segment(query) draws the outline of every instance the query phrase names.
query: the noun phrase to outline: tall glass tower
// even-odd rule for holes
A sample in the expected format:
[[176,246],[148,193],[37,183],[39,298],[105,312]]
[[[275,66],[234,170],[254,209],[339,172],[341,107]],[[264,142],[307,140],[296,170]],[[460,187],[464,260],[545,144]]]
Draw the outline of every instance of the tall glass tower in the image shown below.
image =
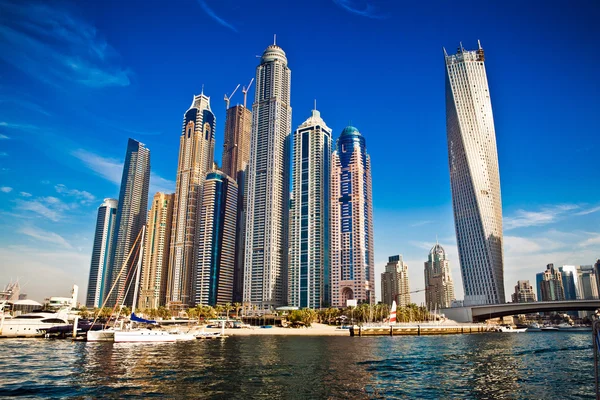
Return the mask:
[[86,301],[86,307],[91,308],[100,307],[104,300],[105,284],[110,284],[111,277],[108,275],[110,262],[113,250],[113,243],[115,231],[118,202],[116,199],[106,198],[98,209],[98,213],[91,262],[89,280]]
[[179,157],[173,213],[173,220],[168,280],[167,285],[167,304],[169,308],[174,309],[186,308],[191,301],[192,277],[196,256],[194,248],[196,241],[197,209],[201,196],[202,185],[208,171],[213,170],[215,117],[210,107],[210,99],[202,93],[194,98],[192,104],[184,116],[183,127],[180,139]]
[[325,123],[315,108],[310,116],[294,133],[292,204],[290,227],[290,257],[288,271],[288,305],[303,308],[308,307],[313,308],[328,307],[331,303],[330,293],[329,210],[329,195],[331,152],[331,130]]
[[212,171],[207,174],[203,187],[203,192],[199,208],[197,262],[194,271],[192,296],[194,305],[214,305],[232,302],[234,278],[238,187],[234,180],[220,171]]
[[[150,152],[142,143],[129,138],[123,170],[116,221],[116,232],[113,243],[114,252],[111,263],[111,269],[112,283],[117,282],[110,300],[110,306],[122,302],[124,298],[126,306],[131,306],[133,302],[134,288],[128,290],[135,276],[134,271],[136,259],[135,250],[128,260],[128,256],[142,228],[146,224],[150,173]],[[126,261],[127,265],[123,273],[119,274]],[[104,290],[109,291],[111,287],[107,285]]]
[[243,301],[252,303],[261,309],[266,309],[283,305],[287,298],[287,274],[289,199],[289,144],[292,110],[290,104],[290,92],[291,72],[288,67],[285,53],[281,47],[274,44],[267,47],[256,70],[256,83],[255,100],[253,106],[253,117],[248,185],[248,193],[246,227],[246,253],[244,271]]
[[503,278],[503,249],[502,208],[498,162],[493,115],[484,61],[484,52],[480,45],[477,51],[467,51],[461,45],[455,55],[448,55],[445,51],[446,77],[446,119],[450,176],[457,242],[465,296],[464,305],[496,304],[505,302],[505,294]]
[[336,149],[332,155],[332,164],[330,192],[331,200],[331,262],[332,306],[337,307],[345,307],[348,300],[356,300],[375,304],[374,251],[372,189],[370,158],[366,150],[366,141],[356,127],[348,126],[342,132],[337,141]]

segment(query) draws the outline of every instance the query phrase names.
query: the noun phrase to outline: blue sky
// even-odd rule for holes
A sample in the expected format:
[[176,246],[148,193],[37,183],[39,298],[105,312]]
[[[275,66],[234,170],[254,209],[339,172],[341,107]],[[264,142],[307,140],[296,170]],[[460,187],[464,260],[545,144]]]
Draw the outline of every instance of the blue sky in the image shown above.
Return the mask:
[[[293,128],[308,118],[314,101],[336,137],[350,120],[364,134],[372,160],[377,288],[379,297],[379,277],[389,255],[402,254],[409,266],[411,290],[423,288],[423,263],[437,236],[449,254],[458,297],[463,297],[451,204],[445,130],[443,46],[452,53],[460,43],[472,50],[480,39],[485,50],[499,154],[505,237],[505,285],[509,296],[518,278],[530,280],[548,264],[590,264],[600,257],[600,182],[598,165],[600,113],[597,40],[600,35],[600,6],[594,2],[438,2],[421,5],[393,1],[327,0],[241,2],[236,0],[125,1],[92,1],[54,2],[52,8],[41,2],[0,0],[0,286],[18,277],[30,297],[41,301],[46,296],[68,294],[73,282],[86,289],[97,206],[107,197],[117,197],[127,137],[138,139],[150,147],[152,160],[151,196],[157,190],[173,191],[183,113],[203,86],[218,120],[215,158],[220,162],[224,123],[224,94],[251,81],[259,56],[277,33],[277,43],[286,51],[292,73]],[[232,105],[243,101],[240,92],[232,98]],[[425,297],[420,292],[411,298],[419,304]]]

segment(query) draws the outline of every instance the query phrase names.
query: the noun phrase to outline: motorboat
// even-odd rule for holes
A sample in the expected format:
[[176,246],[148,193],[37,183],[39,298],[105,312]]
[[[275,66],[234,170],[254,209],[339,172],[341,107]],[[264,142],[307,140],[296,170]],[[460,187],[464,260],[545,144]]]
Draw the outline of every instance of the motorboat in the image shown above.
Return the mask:
[[48,329],[59,326],[63,326],[68,324],[67,315],[65,309],[55,313],[41,311],[33,312],[9,318],[3,314],[0,321],[0,338],[15,338],[38,337],[43,337]]
[[537,323],[533,323],[527,326],[527,331],[530,332],[534,332],[541,331],[541,326]]
[[559,328],[554,326],[545,326],[541,328],[541,331],[559,331]]
[[528,328],[512,328],[512,326],[503,326],[501,325],[496,327],[496,331],[498,332],[507,333],[521,333],[526,332]]
[[560,324],[556,327],[560,330],[572,330],[574,327],[571,325],[567,323],[564,322]]

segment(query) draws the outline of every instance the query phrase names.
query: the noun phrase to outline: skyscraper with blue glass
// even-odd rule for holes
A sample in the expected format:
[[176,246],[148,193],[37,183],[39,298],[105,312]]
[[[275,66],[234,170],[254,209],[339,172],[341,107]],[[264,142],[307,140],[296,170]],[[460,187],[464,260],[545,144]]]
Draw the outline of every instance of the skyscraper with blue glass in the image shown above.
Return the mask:
[[197,233],[197,260],[193,274],[192,305],[209,305],[224,304],[232,301],[233,293],[235,262],[237,204],[238,198],[238,186],[234,180],[220,171],[210,171],[206,176],[203,186],[202,196],[199,203]]
[[315,308],[331,306],[329,239],[330,241],[329,211],[330,197],[329,193],[331,158],[331,130],[325,123],[315,108],[311,116],[294,132],[292,200],[290,219],[290,253],[288,271],[288,305],[303,308],[307,307]]
[[86,306],[90,308],[100,307],[104,300],[104,296],[105,286],[110,284],[111,277],[108,275],[110,262],[113,250],[113,242],[115,231],[118,201],[115,199],[108,198],[99,206],[95,232],[86,300]]
[[374,304],[375,300],[373,221],[372,190],[370,157],[367,153],[366,141],[356,127],[348,126],[342,132],[337,141],[336,148],[332,155],[331,187],[331,263],[332,305],[337,307],[346,306],[348,299]]

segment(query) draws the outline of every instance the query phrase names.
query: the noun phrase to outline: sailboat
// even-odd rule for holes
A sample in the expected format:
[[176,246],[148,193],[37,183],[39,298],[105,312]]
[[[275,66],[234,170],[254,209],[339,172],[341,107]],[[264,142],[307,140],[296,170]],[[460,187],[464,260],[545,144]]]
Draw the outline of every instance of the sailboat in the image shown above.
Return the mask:
[[396,315],[397,305],[394,299],[390,312],[390,316],[389,321],[390,325],[395,325],[397,321]]

